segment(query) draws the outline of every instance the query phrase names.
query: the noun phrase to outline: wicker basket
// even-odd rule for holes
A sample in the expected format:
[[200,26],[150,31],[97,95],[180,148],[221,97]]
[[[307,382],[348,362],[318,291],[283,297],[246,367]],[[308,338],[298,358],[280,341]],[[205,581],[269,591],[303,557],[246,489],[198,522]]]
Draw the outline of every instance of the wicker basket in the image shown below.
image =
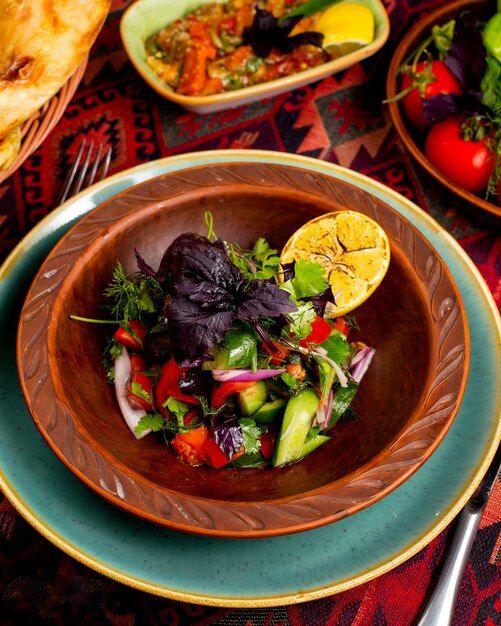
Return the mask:
[[16,171],[23,163],[39,146],[61,118],[69,102],[73,96],[84,74],[88,60],[88,56],[70,78],[63,86],[58,93],[53,96],[41,109],[27,120],[22,126],[21,141],[21,147],[17,158],[8,169],[0,173],[0,184],[4,181]]

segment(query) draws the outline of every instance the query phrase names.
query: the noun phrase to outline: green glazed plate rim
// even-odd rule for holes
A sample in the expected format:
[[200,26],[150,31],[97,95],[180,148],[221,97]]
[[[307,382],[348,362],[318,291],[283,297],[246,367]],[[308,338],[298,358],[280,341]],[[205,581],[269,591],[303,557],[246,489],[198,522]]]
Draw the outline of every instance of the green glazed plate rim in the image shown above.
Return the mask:
[[501,440],[501,323],[497,306],[478,270],[456,241],[425,212],[393,190],[361,174],[315,159],[284,153],[249,150],[218,150],[168,157],[121,172],[80,193],[47,216],[25,236],[0,268],[0,324],[15,323],[15,308],[20,307],[32,277],[52,247],[67,230],[90,210],[123,190],[164,173],[215,163],[240,162],[278,163],[308,169],[357,185],[384,200],[417,226],[445,260],[461,292],[470,327],[471,341],[470,373],[462,406],[449,433],[432,457],[407,482],[378,503],[346,519],[326,527],[283,537],[251,540],[228,540],[187,535],[149,524],[122,511],[97,496],[68,471],[43,442],[24,405],[15,368],[15,340],[0,345],[0,358],[7,374],[0,383],[0,488],[16,509],[41,534],[72,557],[110,578],[149,593],[181,601],[217,606],[258,607],[291,604],[332,595],[368,581],[407,561],[441,532],[461,510],[481,480]]

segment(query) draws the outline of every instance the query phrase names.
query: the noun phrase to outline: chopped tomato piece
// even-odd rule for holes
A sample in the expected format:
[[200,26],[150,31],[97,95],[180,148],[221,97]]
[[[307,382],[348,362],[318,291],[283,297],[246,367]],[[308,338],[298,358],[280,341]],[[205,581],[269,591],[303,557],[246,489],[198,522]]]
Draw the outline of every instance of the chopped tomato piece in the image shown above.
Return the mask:
[[337,318],[336,318],[334,322],[334,327],[342,333],[347,336],[349,332],[349,327],[344,317],[342,316]]
[[207,456],[207,463],[216,469],[222,467],[244,454],[245,450],[243,446],[230,458],[223,452],[214,439],[208,439],[204,446],[204,450]]
[[243,45],[238,47],[231,53],[226,56],[225,60],[225,64],[228,70],[232,72],[244,71],[247,62],[252,55],[252,48],[249,46],[245,46]]
[[146,360],[142,355],[134,353],[130,353],[129,355],[131,367],[131,373],[146,371]]
[[221,20],[220,24],[221,30],[227,33],[233,33],[235,32],[236,24],[236,18],[235,16],[231,16]]
[[200,426],[183,433],[177,433],[172,440],[172,444],[178,455],[181,460],[192,465],[201,465],[207,461],[207,456],[205,450],[205,445],[209,438],[209,432],[206,426]]
[[190,36],[191,44],[186,50],[184,58],[181,77],[177,89],[178,93],[186,95],[199,95],[203,92],[207,79],[206,64],[208,60],[212,60],[216,58],[217,50],[213,45],[204,25],[200,22],[194,22],[190,29]]
[[194,409],[187,412],[184,417],[183,420],[184,425],[186,426],[192,422],[192,421],[198,417],[198,410]]
[[267,352],[272,355],[272,357],[269,362],[274,365],[280,365],[288,355],[291,350],[287,347],[274,340],[270,340],[277,350],[272,351],[269,346],[265,343],[262,344],[263,349]]
[[[151,411],[153,408],[153,403],[152,384],[151,377],[141,372],[133,372],[130,379],[130,390],[128,396],[132,403],[138,405],[146,411]],[[139,390],[137,390],[137,386],[139,386]]]
[[119,327],[115,333],[114,338],[128,348],[134,350],[141,350],[143,346],[143,342],[146,336],[148,329],[138,320],[130,320],[127,324],[132,332],[121,326]]
[[199,401],[195,396],[185,395],[179,387],[178,383],[183,374],[190,369],[186,367],[180,368],[173,357],[171,357],[162,367],[160,371],[160,376],[155,388],[155,400],[159,411],[165,416],[165,409],[163,405],[168,398],[172,397],[187,403],[198,405]]
[[294,364],[289,364],[286,366],[286,370],[288,374],[289,374],[298,380],[303,380],[306,376],[306,372],[300,363],[296,363]]
[[263,456],[265,460],[271,460],[274,454],[275,446],[276,434],[272,432],[262,432],[259,438],[260,440],[260,449]]
[[209,439],[205,444],[204,449],[207,456],[209,465],[216,469],[222,467],[230,462],[230,458],[223,452],[214,439]]
[[306,347],[308,343],[320,344],[327,339],[330,335],[332,331],[332,327],[325,319],[318,315],[312,323],[312,329],[310,333],[306,339],[300,341],[300,346]]
[[218,386],[213,386],[212,399],[212,407],[216,409],[223,406],[230,395],[237,393],[254,385],[256,382],[225,381]]
[[140,371],[133,372],[131,376],[128,397],[131,403],[139,406],[147,411],[153,410],[152,378]]

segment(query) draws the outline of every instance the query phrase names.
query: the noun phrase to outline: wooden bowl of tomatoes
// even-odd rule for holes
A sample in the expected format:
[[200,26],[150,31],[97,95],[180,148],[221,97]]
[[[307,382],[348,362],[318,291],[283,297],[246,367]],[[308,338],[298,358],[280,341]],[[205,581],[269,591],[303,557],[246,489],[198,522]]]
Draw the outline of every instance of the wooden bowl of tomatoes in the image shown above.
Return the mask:
[[419,21],[402,40],[392,57],[387,78],[387,100],[392,121],[405,146],[418,163],[438,181],[463,200],[460,206],[470,214],[492,224],[499,225],[501,218],[501,185],[499,181],[501,133],[501,118],[493,112],[501,103],[497,72],[501,62],[488,52],[486,45],[492,49],[499,36],[491,27],[488,45],[484,35],[485,26],[496,13],[496,3],[488,0],[460,0],[442,6]]

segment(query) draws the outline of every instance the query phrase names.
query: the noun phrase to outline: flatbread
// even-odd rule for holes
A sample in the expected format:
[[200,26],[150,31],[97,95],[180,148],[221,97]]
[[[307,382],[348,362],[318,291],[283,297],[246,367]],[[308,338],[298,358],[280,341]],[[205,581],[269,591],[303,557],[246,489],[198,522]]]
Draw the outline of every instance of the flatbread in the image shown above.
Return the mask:
[[84,60],[101,29],[110,7],[111,0],[0,0],[0,138],[5,137],[9,131],[23,123],[58,91]]
[[6,171],[15,160],[19,153],[21,142],[21,130],[19,126],[17,126],[10,130],[4,138],[0,138],[0,172]]

